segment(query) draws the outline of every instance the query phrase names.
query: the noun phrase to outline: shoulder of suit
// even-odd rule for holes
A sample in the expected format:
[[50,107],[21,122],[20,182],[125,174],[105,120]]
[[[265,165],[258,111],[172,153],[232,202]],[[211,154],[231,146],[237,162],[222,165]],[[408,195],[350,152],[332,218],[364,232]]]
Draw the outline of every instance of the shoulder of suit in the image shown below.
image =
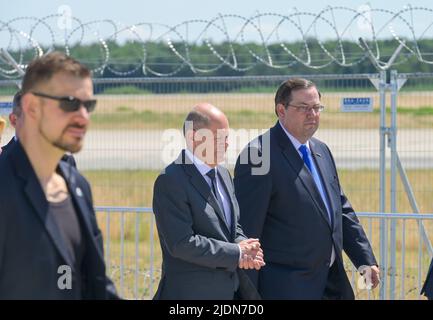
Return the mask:
[[163,180],[165,184],[166,183],[175,184],[182,183],[182,181],[185,181],[187,176],[183,167],[186,164],[180,164],[173,162],[161,171],[156,179],[161,183]]
[[265,133],[258,136],[251,140],[244,149],[245,150],[252,149],[256,149],[260,151],[263,149],[263,144],[270,138],[271,132],[270,130],[269,130],[265,132]]
[[175,176],[181,174],[183,171],[182,166],[185,164],[173,162],[172,163],[163,169],[160,173],[160,175],[164,175]]
[[326,143],[314,137],[313,137],[309,140],[315,145],[313,146],[317,149],[321,149],[323,153],[323,151],[330,152],[330,150]]

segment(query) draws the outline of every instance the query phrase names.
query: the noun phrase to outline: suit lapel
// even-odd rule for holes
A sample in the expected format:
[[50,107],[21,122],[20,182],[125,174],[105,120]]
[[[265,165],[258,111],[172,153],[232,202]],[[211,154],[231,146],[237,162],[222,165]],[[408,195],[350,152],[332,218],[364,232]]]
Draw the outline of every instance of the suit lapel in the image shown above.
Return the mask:
[[331,228],[325,204],[323,202],[322,198],[316,185],[314,179],[308,169],[304,164],[304,162],[295,148],[281,127],[278,122],[275,127],[274,126],[277,139],[279,143],[282,148],[282,152],[284,156],[292,168],[297,174],[300,180],[306,189],[308,194],[311,198],[313,202],[319,210],[321,216],[326,222],[330,229]]
[[54,246],[58,251],[66,263],[73,269],[72,259],[67,249],[67,247],[56,222],[49,211],[49,205],[38,179],[20,143],[14,143],[10,150],[12,158],[14,159],[15,171],[24,181],[25,188],[24,192],[27,198],[34,209],[42,224],[52,240]]
[[330,181],[325,174],[330,171],[329,169],[329,165],[321,154],[316,152],[317,148],[317,147],[314,142],[315,141],[310,140],[310,149],[312,154],[313,160],[314,160],[319,174],[321,178],[322,184],[325,189],[324,191],[325,191],[327,196],[332,216],[332,221],[335,221],[335,208],[337,207],[334,202],[334,198],[330,196],[333,193],[329,192],[332,190],[330,185]]
[[[198,192],[212,207],[218,216],[223,222],[226,227],[226,231],[230,232],[226,222],[225,217],[219,206],[218,202],[212,192],[209,186],[194,164],[187,162],[179,162],[179,157],[176,161],[177,164],[181,164],[187,174],[190,178],[191,183]],[[180,156],[183,159],[187,158],[183,150]]]

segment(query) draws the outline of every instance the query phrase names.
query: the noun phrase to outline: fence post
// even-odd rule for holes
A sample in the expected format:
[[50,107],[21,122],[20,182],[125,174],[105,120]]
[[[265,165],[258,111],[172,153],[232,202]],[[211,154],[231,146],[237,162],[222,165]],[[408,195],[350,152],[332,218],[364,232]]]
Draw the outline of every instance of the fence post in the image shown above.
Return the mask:
[[[396,183],[397,175],[397,95],[398,91],[397,74],[397,70],[392,70],[390,73],[390,86],[389,86],[391,93],[391,121],[389,133],[390,151],[391,149],[390,170],[391,176],[390,187],[391,191],[390,200],[391,213],[397,213],[397,187]],[[390,300],[395,300],[396,266],[396,219],[392,219],[390,223],[390,273],[389,296]]]
[[[387,87],[386,78],[386,71],[380,71],[379,89],[380,99],[380,189],[380,212],[386,212],[386,161],[386,139],[387,135],[386,118],[386,91]],[[380,289],[380,300],[384,300],[386,298],[387,268],[387,220],[383,217],[380,222],[380,264],[382,268],[382,281]]]

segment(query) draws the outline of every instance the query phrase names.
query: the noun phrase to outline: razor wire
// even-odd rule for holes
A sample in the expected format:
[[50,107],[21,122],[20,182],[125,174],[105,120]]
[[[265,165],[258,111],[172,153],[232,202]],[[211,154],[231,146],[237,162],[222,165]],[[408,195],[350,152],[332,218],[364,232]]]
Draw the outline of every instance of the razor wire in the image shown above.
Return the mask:
[[[363,62],[369,53],[374,57],[379,65],[385,65],[386,52],[381,49],[379,38],[393,39],[397,46],[403,46],[405,52],[393,65],[399,65],[414,56],[420,63],[433,64],[433,58],[429,59],[430,52],[423,48],[422,41],[433,37],[433,9],[408,5],[399,11],[373,8],[366,6],[356,9],[341,6],[335,7],[329,6],[317,13],[294,10],[289,14],[275,13],[258,13],[249,17],[231,14],[220,14],[208,20],[202,19],[188,20],[172,26],[167,24],[143,22],[128,25],[108,19],[85,22],[67,12],[49,15],[43,18],[31,17],[19,17],[6,21],[0,21],[0,47],[12,53],[19,66],[25,70],[26,62],[53,50],[61,50],[72,57],[80,45],[90,44],[99,46],[98,56],[86,58],[94,74],[101,74],[106,70],[117,76],[129,76],[141,70],[144,75],[161,77],[174,76],[187,67],[193,74],[207,74],[225,67],[240,72],[247,71],[261,64],[274,69],[289,68],[297,64],[313,69],[319,70],[333,64],[343,67],[352,67]],[[129,57],[132,61],[127,61],[127,71],[117,59],[115,46],[122,42],[135,42],[139,48]],[[166,54],[170,59],[170,65],[163,68],[153,61],[159,58],[152,55],[151,45],[156,43],[163,45]],[[20,78],[16,69],[4,63],[0,65],[0,75],[6,78]],[[203,44],[208,51],[204,54],[212,57],[214,63],[205,65],[196,59],[202,53],[196,47]],[[239,62],[239,57],[246,54],[251,56],[253,62],[245,65]],[[368,46],[368,53],[357,41],[361,36]],[[356,50],[348,45],[347,39],[356,39]],[[275,56],[275,48],[282,49],[284,56]],[[224,53],[218,43],[224,43]],[[259,44],[260,50],[250,44]],[[211,39],[219,37],[218,42]]]

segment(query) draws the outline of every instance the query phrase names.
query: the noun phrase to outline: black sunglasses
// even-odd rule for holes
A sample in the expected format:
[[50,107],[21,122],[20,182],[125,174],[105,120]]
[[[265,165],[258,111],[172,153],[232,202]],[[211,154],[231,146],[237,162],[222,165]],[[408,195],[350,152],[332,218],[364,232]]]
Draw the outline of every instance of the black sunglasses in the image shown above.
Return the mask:
[[88,113],[90,113],[94,110],[96,106],[97,100],[93,99],[94,100],[88,100],[84,101],[79,99],[72,96],[62,96],[64,97],[56,96],[52,96],[47,94],[36,92],[32,92],[33,95],[45,98],[56,100],[60,102],[59,106],[63,111],[68,112],[74,112],[79,110],[82,104],[86,109]]

